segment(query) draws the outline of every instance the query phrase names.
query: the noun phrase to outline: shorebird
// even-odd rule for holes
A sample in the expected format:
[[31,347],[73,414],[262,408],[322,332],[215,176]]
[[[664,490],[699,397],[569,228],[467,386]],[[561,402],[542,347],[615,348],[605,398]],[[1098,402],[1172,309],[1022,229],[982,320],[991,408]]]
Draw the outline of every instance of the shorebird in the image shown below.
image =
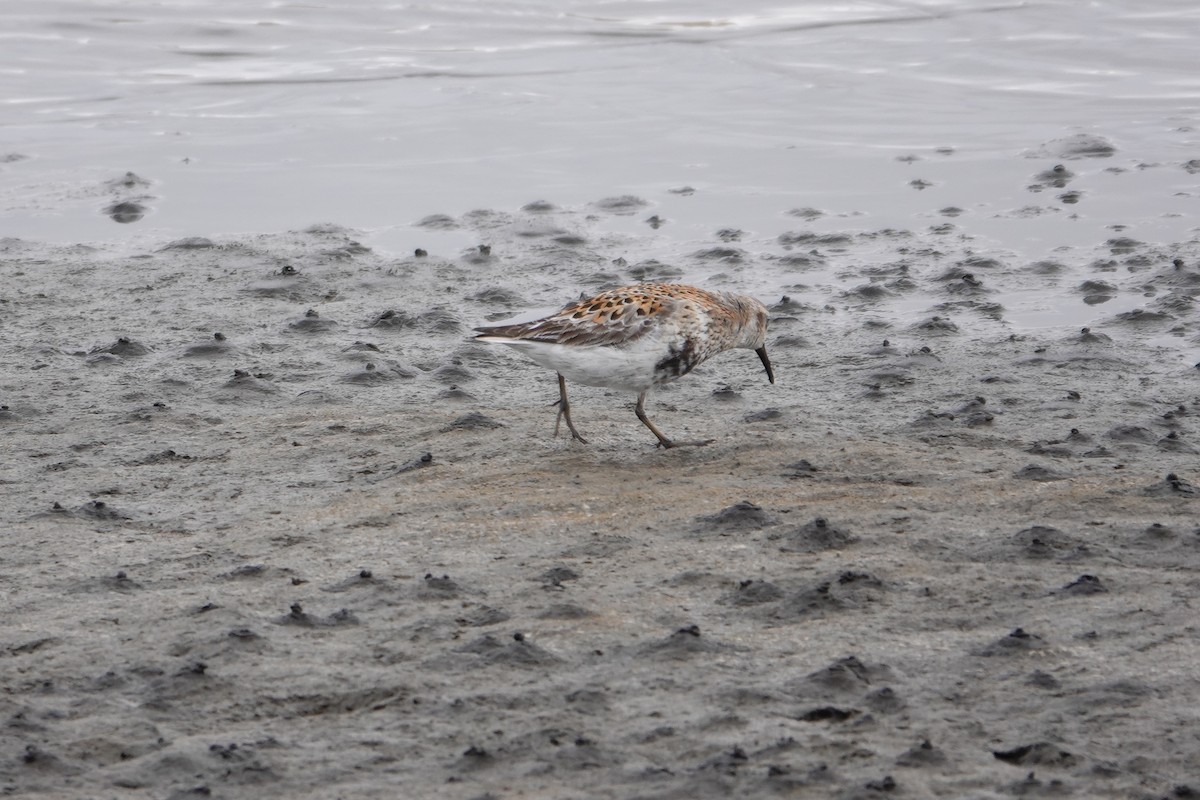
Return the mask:
[[649,388],[680,378],[712,356],[735,347],[756,350],[770,382],[774,384],[774,374],[765,346],[768,312],[761,302],[747,296],[723,292],[713,292],[687,285],[646,283],[614,289],[567,305],[552,315],[529,322],[478,327],[477,341],[509,345],[536,363],[556,371],[560,393],[555,435],[564,419],[574,439],[586,444],[571,418],[565,379],[588,385],[637,392],[636,416],[657,438],[661,448],[704,445],[713,440],[681,442],[670,439],[647,417],[644,406]]

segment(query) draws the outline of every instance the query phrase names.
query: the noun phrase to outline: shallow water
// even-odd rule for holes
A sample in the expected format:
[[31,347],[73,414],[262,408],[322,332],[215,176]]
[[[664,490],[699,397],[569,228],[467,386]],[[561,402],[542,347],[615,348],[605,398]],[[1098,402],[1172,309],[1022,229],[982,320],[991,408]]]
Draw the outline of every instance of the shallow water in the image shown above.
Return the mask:
[[[325,221],[351,226],[382,252],[453,252],[476,243],[472,235],[413,226],[435,211],[456,216],[477,208],[511,211],[538,199],[585,214],[601,199],[632,194],[647,204],[588,222],[589,233],[626,236],[612,254],[677,262],[712,242],[717,229],[742,229],[741,246],[755,255],[770,251],[784,232],[930,230],[971,250],[1002,254],[1017,265],[1089,251],[1117,234],[1150,243],[1179,243],[1193,237],[1200,189],[1192,160],[1200,157],[1199,8],[1185,2],[1047,3],[935,2],[777,5],[667,2],[332,3],[240,2],[71,2],[48,0],[9,13],[0,41],[0,235],[47,241],[145,243],[183,236],[290,230]],[[1030,296],[1014,307],[1013,324],[1084,323],[1096,316],[1071,301],[1072,316]],[[775,292],[788,287],[742,266],[738,278],[748,290]],[[1041,185],[1034,176],[1062,162],[1075,176],[1061,187]],[[792,209],[819,209],[815,220],[788,215]],[[703,280],[706,272],[684,265],[684,278]],[[894,256],[885,238],[875,257]]]

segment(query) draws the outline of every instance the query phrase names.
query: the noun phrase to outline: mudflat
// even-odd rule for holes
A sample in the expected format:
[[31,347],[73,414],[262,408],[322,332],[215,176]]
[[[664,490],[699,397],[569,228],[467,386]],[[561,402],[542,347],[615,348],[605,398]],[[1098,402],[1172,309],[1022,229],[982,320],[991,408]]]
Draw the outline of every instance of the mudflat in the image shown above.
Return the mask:
[[[994,259],[936,232],[798,233],[769,242],[732,241],[726,231],[679,267],[633,256],[588,215],[534,206],[447,221],[486,246],[455,253],[399,256],[372,251],[353,230],[329,224],[287,234],[182,239],[140,248],[0,242],[3,361],[2,560],[0,790],[11,796],[158,798],[211,797],[1190,797],[1200,790],[1200,650],[1195,609],[1200,553],[1194,296],[1200,291],[1197,243],[1105,242],[1094,256],[1031,264]],[[796,296],[766,295],[777,384],[768,385],[753,352],[728,352],[650,397],[649,413],[670,436],[715,439],[706,447],[662,451],[633,415],[631,395],[573,387],[573,417],[591,445],[554,437],[555,376],[513,354],[469,341],[472,325],[573,300],[564,290],[683,278],[710,287],[753,292],[764,283],[795,286]],[[1063,295],[1126,306],[1086,328],[1012,326],[1000,288],[1043,283]],[[837,283],[809,284],[805,273],[839,264]],[[905,301],[922,310],[905,318],[886,308]]]

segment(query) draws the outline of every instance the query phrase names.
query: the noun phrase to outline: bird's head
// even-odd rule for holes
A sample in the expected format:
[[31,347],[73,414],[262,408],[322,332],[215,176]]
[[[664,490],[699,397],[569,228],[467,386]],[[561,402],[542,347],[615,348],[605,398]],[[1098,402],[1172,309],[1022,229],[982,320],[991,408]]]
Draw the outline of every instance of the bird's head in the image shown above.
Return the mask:
[[746,296],[738,295],[733,298],[740,320],[740,335],[737,347],[755,350],[765,368],[769,381],[773,384],[775,380],[772,366],[768,357],[765,342],[767,330],[768,312],[765,306],[757,300]]

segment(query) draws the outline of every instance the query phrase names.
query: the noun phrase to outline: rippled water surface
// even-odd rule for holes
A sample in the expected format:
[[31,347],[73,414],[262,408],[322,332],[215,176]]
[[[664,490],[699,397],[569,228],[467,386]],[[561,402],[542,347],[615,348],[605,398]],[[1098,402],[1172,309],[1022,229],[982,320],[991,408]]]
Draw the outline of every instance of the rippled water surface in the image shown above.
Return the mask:
[[[356,228],[375,246],[404,253],[416,246],[473,244],[468,234],[414,231],[413,222],[437,211],[455,216],[476,208],[515,210],[536,199],[579,210],[608,196],[635,195],[649,204],[632,215],[605,216],[596,227],[645,234],[647,254],[671,257],[724,228],[739,228],[765,242],[804,223],[815,230],[924,229],[941,224],[1029,261],[1064,247],[1094,246],[1119,233],[1146,241],[1175,241],[1193,235],[1200,193],[1200,5],[1170,0],[995,2],[944,1],[827,3],[715,2],[277,2],[230,0],[140,2],[41,0],[7,6],[0,42],[0,235],[69,242],[292,229],[327,220]],[[1071,167],[1070,185],[1053,186],[1034,177],[1059,162]],[[798,222],[793,209],[819,209],[818,219]],[[643,221],[652,214],[670,222],[652,233]],[[139,207],[122,217],[120,201]]]

